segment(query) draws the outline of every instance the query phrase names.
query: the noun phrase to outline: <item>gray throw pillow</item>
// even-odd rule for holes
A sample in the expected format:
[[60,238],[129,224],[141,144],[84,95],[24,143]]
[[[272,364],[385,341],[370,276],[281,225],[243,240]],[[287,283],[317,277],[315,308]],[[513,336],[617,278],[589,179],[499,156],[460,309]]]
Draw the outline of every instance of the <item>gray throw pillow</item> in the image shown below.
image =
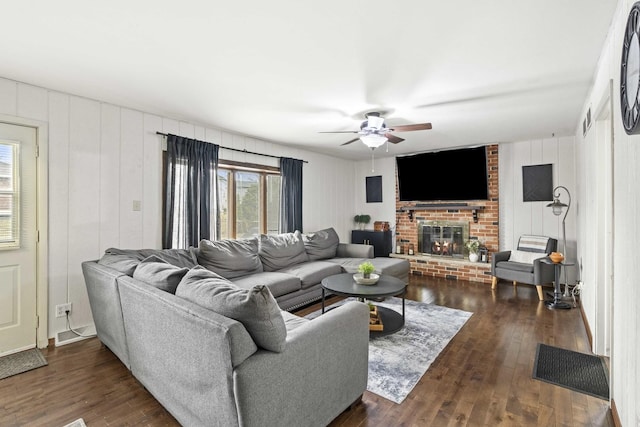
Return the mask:
[[248,289],[242,289],[217,274],[202,267],[193,267],[183,278],[176,289],[176,295],[224,316],[234,319],[242,323],[256,344],[261,348],[275,352],[281,352],[285,349],[286,339],[286,326],[279,307],[275,299],[267,287],[263,285],[258,285]]
[[190,268],[198,264],[193,258],[189,249],[128,249],[108,248],[104,254],[119,255],[140,261],[153,255],[157,256],[167,263],[180,267],[185,267]]
[[157,256],[153,255],[141,260],[133,274],[134,278],[160,289],[170,293],[175,294],[178,285],[189,269],[185,267],[181,268],[168,263]]
[[276,271],[297,264],[308,261],[309,257],[307,255],[300,231],[296,231],[292,233],[285,233],[277,235],[267,235],[261,234],[260,239],[259,254],[265,271]]
[[256,237],[249,239],[240,239],[236,240],[228,239],[215,241],[205,240],[201,240],[196,254],[198,263],[204,267],[228,279],[232,279],[238,277],[263,272],[263,267],[258,252],[258,241]]
[[316,260],[334,258],[336,255],[337,248],[339,244],[339,237],[333,228],[328,228],[326,229],[310,233],[303,234],[303,241],[309,260]]
[[120,272],[129,276],[132,276],[134,272],[140,261],[139,260],[128,255],[124,255],[116,254],[105,253],[98,262],[98,264],[112,268]]

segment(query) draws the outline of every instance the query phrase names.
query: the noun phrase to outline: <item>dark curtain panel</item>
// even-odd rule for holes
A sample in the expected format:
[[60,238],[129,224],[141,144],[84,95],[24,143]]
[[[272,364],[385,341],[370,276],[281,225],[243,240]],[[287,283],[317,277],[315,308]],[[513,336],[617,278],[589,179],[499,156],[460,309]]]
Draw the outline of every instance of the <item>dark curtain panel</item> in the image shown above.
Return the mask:
[[[173,135],[167,135],[167,152],[165,169],[166,173],[165,182],[163,248],[187,248],[191,246],[197,246],[201,239],[213,239],[217,237],[219,228],[218,219],[217,174],[219,145]],[[210,229],[212,218],[214,219],[214,229]],[[212,209],[212,198],[214,202]]]
[[298,230],[302,231],[302,185],[303,181],[302,176],[303,161],[291,158],[280,158],[280,169],[282,177],[281,203],[280,230],[283,233]]

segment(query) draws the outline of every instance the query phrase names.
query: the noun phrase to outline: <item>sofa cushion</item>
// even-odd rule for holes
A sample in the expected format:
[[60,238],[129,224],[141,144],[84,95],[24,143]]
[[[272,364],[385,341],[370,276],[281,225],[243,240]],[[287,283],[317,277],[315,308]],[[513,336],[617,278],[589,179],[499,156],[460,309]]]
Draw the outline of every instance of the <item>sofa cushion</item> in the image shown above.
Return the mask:
[[517,250],[512,250],[509,259],[509,261],[521,263],[532,264],[535,259],[542,258],[546,254],[538,252],[533,252]]
[[282,315],[286,326],[287,332],[289,332],[309,322],[310,320],[293,314],[286,311],[282,311]]
[[533,263],[524,263],[509,261],[502,261],[497,263],[496,264],[496,270],[502,269],[521,272],[526,273],[533,273],[534,268]]
[[199,242],[198,248],[195,252],[199,264],[225,278],[230,279],[242,276],[258,273],[263,271],[263,267],[258,252],[258,241],[256,237],[249,239],[240,239],[236,240],[228,239],[213,241],[204,239]]
[[245,276],[239,277],[232,279],[233,283],[242,288],[247,289],[251,288],[257,285],[263,285],[267,286],[274,297],[278,297],[301,289],[301,281],[297,276],[276,272],[263,272]]
[[170,293],[175,294],[176,289],[181,280],[189,270],[188,268],[175,266],[166,262],[162,259],[155,255],[152,255],[139,262],[133,274],[133,277],[150,285]]
[[329,228],[311,233],[306,233],[302,235],[305,248],[305,250],[310,260],[315,260],[332,258],[336,256],[336,252],[339,242],[339,237],[333,228]]
[[[376,259],[362,258],[352,258],[346,257],[348,258],[334,258],[326,261],[337,264],[341,266],[345,273],[357,273],[359,265],[365,262],[372,262]],[[375,272],[379,274],[383,273],[376,268]]]
[[335,258],[327,260],[329,262],[335,263],[341,266],[342,270],[346,273],[358,273],[358,266],[365,261],[371,262],[374,266],[375,272],[379,274],[392,276],[408,283],[410,268],[409,260],[396,258],[377,257],[375,258]]
[[286,328],[280,309],[273,296],[267,287],[262,285],[255,286],[250,289],[242,289],[219,275],[200,266],[195,266],[185,275],[177,287],[176,295],[225,316],[241,322],[259,347],[276,352],[281,352],[285,349],[286,337]]
[[294,265],[279,271],[281,273],[286,273],[296,276],[300,279],[302,290],[318,284],[325,278],[332,275],[342,273],[342,269],[339,265],[325,261],[311,261]]
[[260,235],[259,254],[265,271],[276,271],[308,260],[301,234],[298,230],[292,233],[284,233],[276,235]]

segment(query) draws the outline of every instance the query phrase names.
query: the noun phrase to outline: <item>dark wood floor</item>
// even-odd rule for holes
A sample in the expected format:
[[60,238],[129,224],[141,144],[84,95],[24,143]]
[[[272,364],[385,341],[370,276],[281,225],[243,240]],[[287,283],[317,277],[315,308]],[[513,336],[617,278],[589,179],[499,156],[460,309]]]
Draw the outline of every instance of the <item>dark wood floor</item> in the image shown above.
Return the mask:
[[[540,342],[582,352],[589,352],[589,345],[579,310],[551,311],[538,301],[535,288],[523,285],[516,289],[507,282],[500,283],[498,291],[492,292],[489,285],[412,277],[407,298],[474,312],[470,319],[439,356],[404,402],[399,405],[366,391],[362,402],[334,419],[333,426],[614,426],[607,401],[531,379],[536,346]],[[48,366],[0,381],[0,426],[62,426],[82,416],[88,426],[174,426],[179,425],[130,374],[114,355],[95,338],[59,347],[44,350]],[[298,313],[305,314],[317,308],[313,306]]]

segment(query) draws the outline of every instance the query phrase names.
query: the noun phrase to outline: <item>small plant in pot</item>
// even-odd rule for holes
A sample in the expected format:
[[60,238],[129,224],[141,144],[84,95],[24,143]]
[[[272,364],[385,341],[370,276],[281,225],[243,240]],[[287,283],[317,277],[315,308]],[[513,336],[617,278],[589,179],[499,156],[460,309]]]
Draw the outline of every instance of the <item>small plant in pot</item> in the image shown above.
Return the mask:
[[375,268],[371,262],[367,261],[368,262],[364,262],[359,265],[358,270],[362,274],[364,279],[369,279],[371,275],[375,270]]
[[366,225],[370,222],[371,218],[371,216],[367,214],[361,214],[359,215],[355,215],[354,217],[354,221],[359,229],[364,229]]
[[474,239],[472,240],[468,240],[465,244],[466,249],[468,250],[469,256],[469,260],[473,262],[477,262],[479,256],[478,252],[481,245],[481,241]]

